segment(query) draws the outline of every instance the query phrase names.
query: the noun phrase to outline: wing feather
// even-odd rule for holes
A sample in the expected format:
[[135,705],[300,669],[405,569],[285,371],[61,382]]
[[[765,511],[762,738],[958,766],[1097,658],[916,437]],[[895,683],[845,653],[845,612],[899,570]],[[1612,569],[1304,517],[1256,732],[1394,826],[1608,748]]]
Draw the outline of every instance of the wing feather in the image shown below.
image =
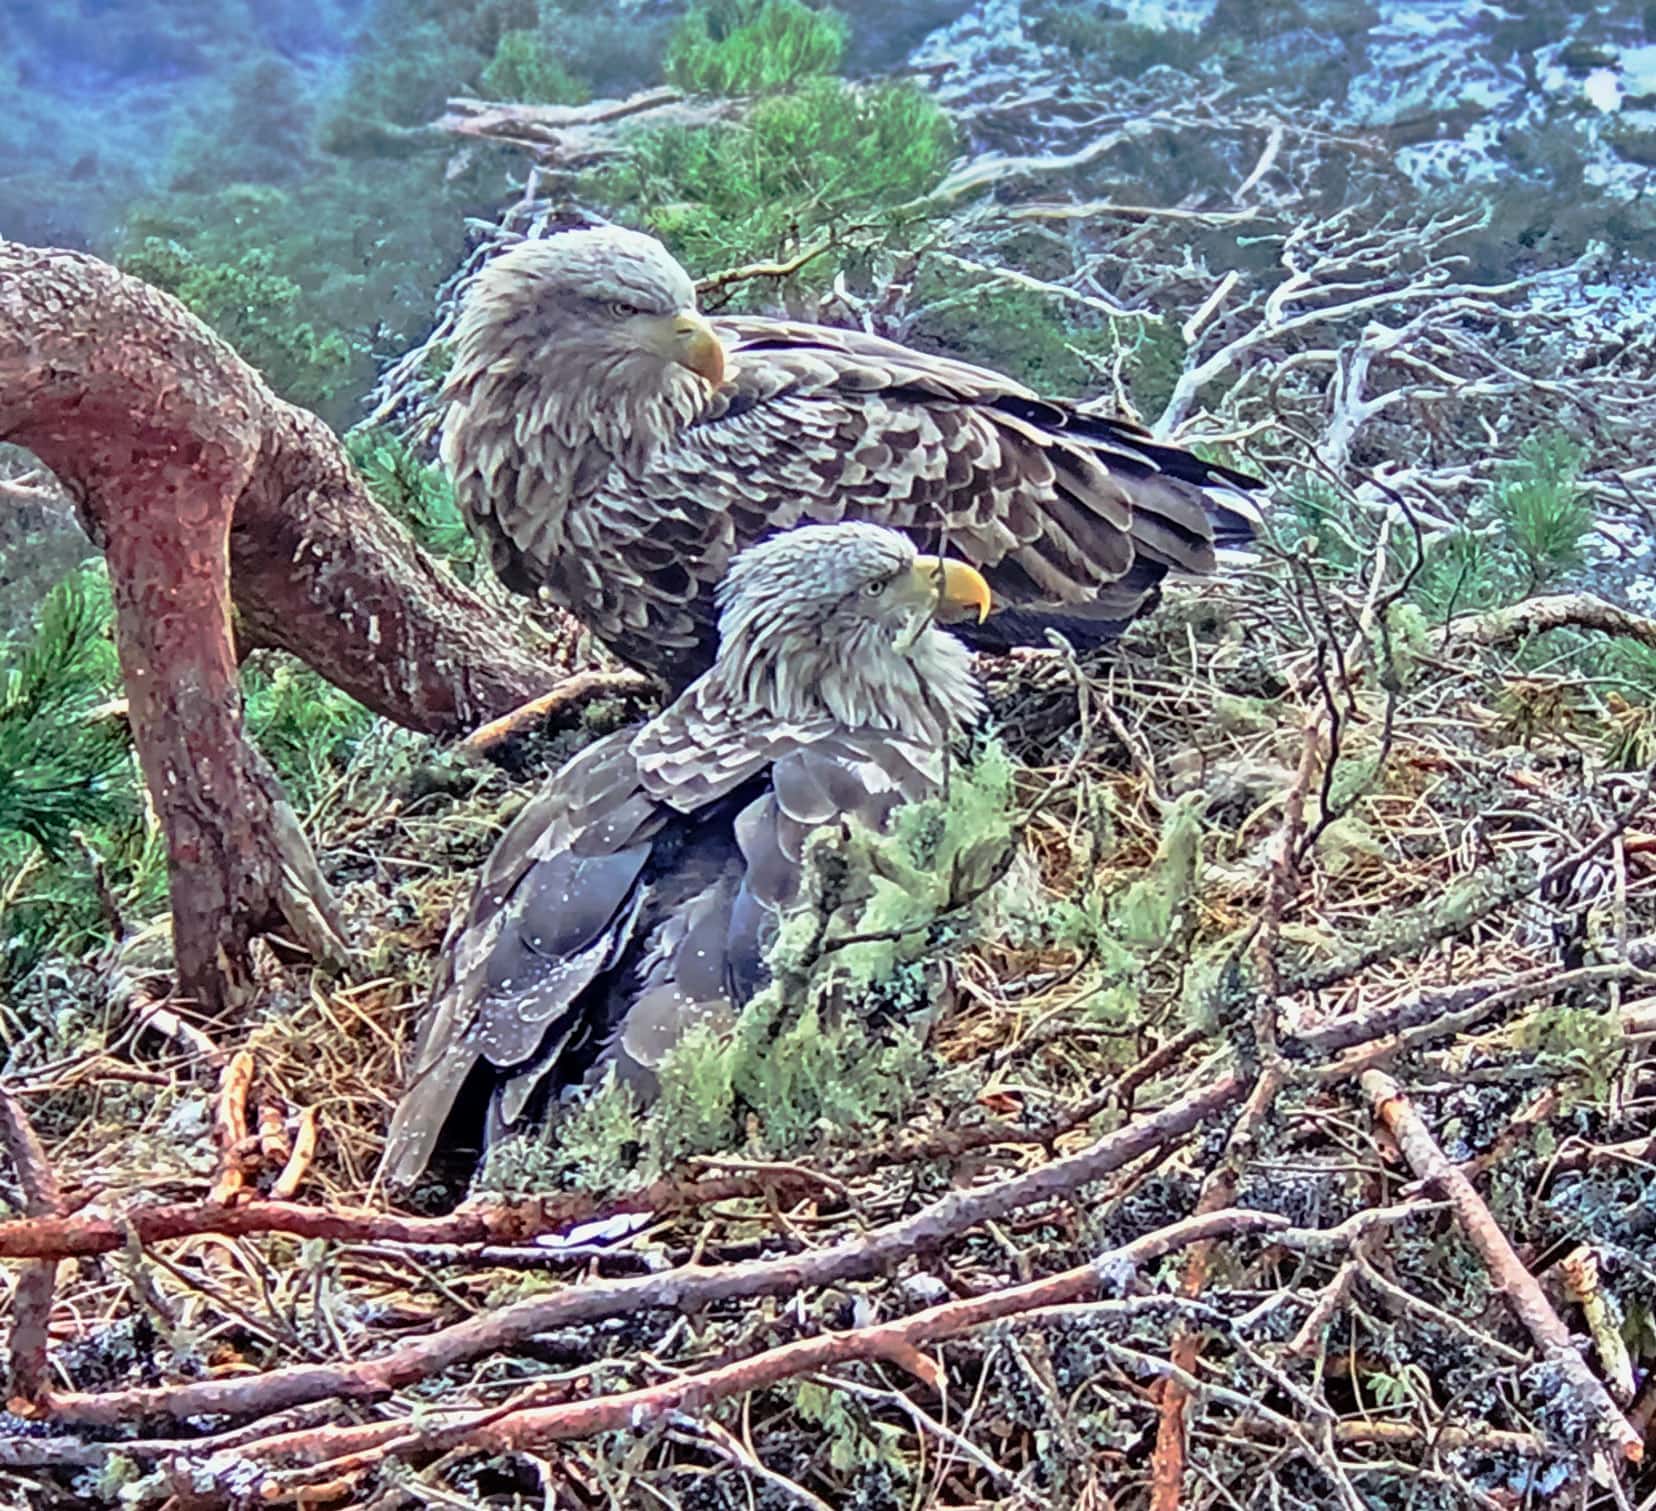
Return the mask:
[[[629,482],[643,511],[690,499],[730,519],[734,547],[800,523],[863,517],[910,532],[926,548],[958,553],[985,573],[999,606],[1036,612],[1109,600],[1109,611],[1085,611],[1081,618],[1112,624],[1127,595],[1108,591],[1142,559],[1159,571],[1212,571],[1214,538],[1241,539],[1250,527],[1246,491],[1254,481],[1155,440],[1138,425],[1042,398],[1001,375],[858,332],[747,317],[717,322],[729,356],[729,378],[700,421],[660,448],[646,474]],[[691,568],[692,581],[705,588],[716,575]]]
[[508,825],[449,932],[415,1049],[408,1086],[392,1118],[382,1170],[393,1184],[407,1185],[427,1167],[470,1080],[482,1069],[504,1070],[536,1058],[549,1040],[568,1033],[573,1004],[628,943],[639,913],[639,880],[670,811],[641,797],[628,751],[631,730],[598,741],[574,760]]

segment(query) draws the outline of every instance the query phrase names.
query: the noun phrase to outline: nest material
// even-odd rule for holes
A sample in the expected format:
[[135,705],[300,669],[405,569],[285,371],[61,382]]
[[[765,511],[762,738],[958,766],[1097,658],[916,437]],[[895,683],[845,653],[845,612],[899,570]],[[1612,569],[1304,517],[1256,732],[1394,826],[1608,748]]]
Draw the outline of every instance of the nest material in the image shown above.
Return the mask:
[[1606,1504],[1650,1492],[1629,1454],[1652,1415],[1650,1175],[1656,1144],[1647,972],[1656,962],[1656,840],[1646,810],[1650,773],[1608,766],[1627,707],[1577,699],[1541,724],[1515,713],[1511,640],[1472,620],[1408,641],[1382,581],[1308,598],[1295,573],[1266,565],[1244,582],[1175,601],[1110,661],[1028,654],[990,668],[1001,736],[1021,758],[1030,887],[1004,924],[957,959],[932,1066],[900,1122],[828,1132],[786,1161],[761,1158],[762,1128],[638,1191],[490,1197],[447,1218],[396,1218],[368,1185],[422,984],[449,908],[525,783],[495,774],[460,799],[429,779],[385,788],[383,749],[335,795],[323,855],[364,939],[380,938],[375,979],[343,986],[271,956],[261,1022],[207,1025],[131,986],[111,1003],[94,971],[62,982],[55,1041],[19,1051],[12,1081],[13,1147],[25,1113],[60,1191],[25,1171],[14,1205],[65,1220],[0,1228],[0,1253],[87,1256],[58,1266],[43,1359],[26,1332],[44,1264],[13,1259],[15,1418],[0,1447],[17,1504],[127,1504],[1073,1506]]

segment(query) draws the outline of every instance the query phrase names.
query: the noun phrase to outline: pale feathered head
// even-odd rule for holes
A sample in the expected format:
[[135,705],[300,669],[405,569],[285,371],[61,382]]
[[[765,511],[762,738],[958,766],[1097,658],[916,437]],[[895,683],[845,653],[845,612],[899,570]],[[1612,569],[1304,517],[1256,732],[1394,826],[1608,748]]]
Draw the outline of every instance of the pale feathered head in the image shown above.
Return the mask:
[[618,226],[569,231],[519,244],[485,264],[468,291],[456,330],[451,392],[488,371],[500,376],[524,367],[579,376],[579,388],[609,404],[665,400],[675,407],[698,407],[724,377],[724,351],[710,325],[695,309],[695,289],[687,273],[655,238]]
[[736,555],[718,591],[720,640],[717,661],[705,681],[741,708],[800,721],[827,714],[848,726],[890,729],[934,744],[975,721],[982,711],[982,695],[965,645],[932,623],[940,606],[974,610],[981,620],[990,607],[989,588],[979,573],[961,562],[920,555],[907,536],[866,522],[804,527],[779,534]]

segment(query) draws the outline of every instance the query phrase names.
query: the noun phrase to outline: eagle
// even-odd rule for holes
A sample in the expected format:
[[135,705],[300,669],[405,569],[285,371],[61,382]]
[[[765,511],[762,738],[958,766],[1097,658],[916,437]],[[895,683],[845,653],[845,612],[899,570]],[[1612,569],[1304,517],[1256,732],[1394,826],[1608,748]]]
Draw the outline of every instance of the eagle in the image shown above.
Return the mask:
[[407,1187],[438,1152],[472,1156],[539,1119],[561,1089],[614,1071],[648,1098],[662,1057],[693,1024],[725,1024],[768,980],[764,957],[779,918],[800,899],[805,839],[820,826],[853,820],[878,831],[898,806],[938,792],[950,742],[979,718],[984,704],[968,647],[936,624],[939,615],[985,616],[991,602],[986,580],[968,564],[918,553],[910,537],[870,523],[850,522],[785,531],[736,554],[717,593],[719,646],[714,665],[647,723],[600,738],[557,772],[505,830],[446,939],[405,1091],[393,1117],[381,1171],[392,1186]]
[[623,658],[676,692],[712,665],[717,643],[715,588],[739,550],[794,525],[862,520],[901,530],[923,552],[958,557],[982,572],[998,610],[985,624],[961,629],[978,649],[1040,643],[1055,628],[1084,648],[1114,636],[1155,603],[1166,574],[1212,572],[1218,547],[1245,545],[1259,520],[1252,478],[1161,441],[1136,424],[1036,394],[1005,376],[861,332],[787,320],[697,313],[692,279],[657,239],[608,225],[523,241],[485,264],[468,290],[455,327],[440,448],[464,514],[509,588],[550,597]]

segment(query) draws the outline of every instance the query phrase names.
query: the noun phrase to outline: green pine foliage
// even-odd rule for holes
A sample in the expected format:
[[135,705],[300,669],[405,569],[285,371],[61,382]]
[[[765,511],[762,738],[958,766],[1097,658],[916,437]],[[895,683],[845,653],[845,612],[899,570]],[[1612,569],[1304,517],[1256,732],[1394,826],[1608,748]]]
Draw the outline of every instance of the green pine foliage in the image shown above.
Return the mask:
[[590,98],[590,88],[566,68],[538,31],[530,28],[518,28],[503,32],[493,56],[481,75],[480,82],[486,98],[517,102],[574,105],[583,103]]
[[1354,570],[1366,554],[1349,529],[1350,503],[1339,490],[1318,473],[1303,471],[1285,474],[1273,496],[1275,505],[1265,513],[1266,528],[1278,548],[1286,553],[1309,552],[1320,565],[1344,571]]
[[178,241],[153,236],[144,238],[121,258],[122,269],[172,294],[223,337],[262,374],[280,396],[310,408],[323,408],[351,379],[355,359],[350,341],[338,330],[319,330],[301,316],[302,292],[298,284],[275,269],[274,255],[263,249],[247,250],[231,261],[203,261]]
[[[944,111],[910,84],[853,87],[834,78],[809,79],[795,91],[762,99],[741,122],[694,128],[662,128],[641,133],[629,164],[595,178],[592,187],[612,204],[628,206],[693,269],[709,271],[755,261],[784,259],[829,236],[866,248],[924,214],[921,202],[939,180],[955,150],[955,130]],[[833,266],[826,257],[800,271],[800,284],[826,281]]]
[[119,673],[109,629],[111,610],[107,580],[99,571],[84,569],[59,582],[42,603],[34,632],[7,645],[0,677],[0,838],[24,836],[53,859],[62,856],[77,829],[97,828],[130,818],[134,812],[130,746],[118,720],[94,712],[116,692]]
[[1584,563],[1582,540],[1594,522],[1591,500],[1580,481],[1585,452],[1560,431],[1531,436],[1521,444],[1517,457],[1502,468],[1492,494],[1495,516],[1505,525],[1510,544],[1525,571],[1528,591],[1536,591]]
[[1118,354],[1140,413],[1155,414],[1164,405],[1176,378],[1180,353],[1168,353],[1165,338],[1178,339],[1162,321],[1148,317],[1111,320],[1055,297],[995,280],[929,257],[916,280],[915,303],[923,312],[910,334],[920,345],[988,365],[1045,394],[1076,397],[1096,392]]
[[836,11],[809,8],[798,0],[713,0],[690,9],[669,41],[664,68],[669,81],[688,92],[727,95],[771,93],[791,87],[808,78],[835,73],[841,63],[847,36],[846,22]]
[[258,653],[242,666],[241,677],[245,724],[250,737],[272,765],[294,810],[303,818],[333,780],[339,776],[373,725],[374,716],[367,708],[299,662],[279,653]]
[[1412,589],[1412,597],[1433,622],[1442,623],[1458,614],[1487,610],[1512,601],[1519,595],[1519,583],[1509,552],[1503,549],[1495,531],[1465,526],[1429,540]]
[[456,501],[451,480],[443,467],[419,459],[407,444],[390,432],[379,430],[359,430],[346,437],[346,450],[370,491],[385,509],[407,526],[421,546],[448,564],[464,582],[474,580],[480,560],[477,541],[468,528]]
[[[143,789],[126,722],[117,711],[122,685],[113,639],[113,604],[106,571],[97,563],[68,576],[47,595],[32,628],[0,644],[0,987],[15,983],[47,955],[75,958],[109,939],[105,903],[112,902],[128,926],[146,921],[166,906],[165,838],[147,819]],[[290,658],[260,654],[242,668],[246,727],[275,770],[296,810],[303,814],[338,776],[374,722],[369,711]]]
[[0,649],[0,988],[9,989],[48,955],[77,955],[108,936],[94,866],[119,907],[150,915],[165,898],[164,850],[159,836],[145,824],[139,778],[124,721],[103,708],[120,694],[119,670],[111,633],[112,604],[102,568],[89,566],[65,578],[46,597],[32,627],[11,637]]

